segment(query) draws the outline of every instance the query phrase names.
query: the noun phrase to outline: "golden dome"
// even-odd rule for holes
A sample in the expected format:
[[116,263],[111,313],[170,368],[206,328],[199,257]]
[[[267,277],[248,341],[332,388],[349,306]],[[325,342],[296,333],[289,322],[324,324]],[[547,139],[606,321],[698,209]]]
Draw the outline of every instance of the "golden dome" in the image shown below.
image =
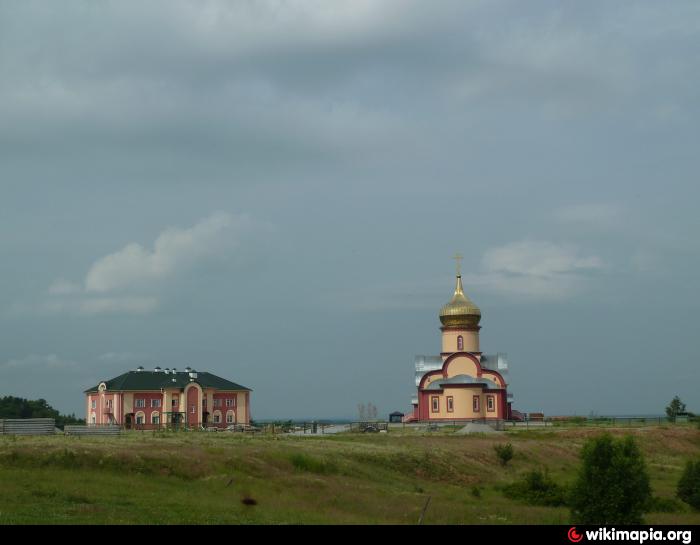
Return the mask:
[[440,313],[440,320],[443,326],[477,326],[481,318],[481,310],[464,294],[462,284],[461,275],[458,275],[456,285],[455,292],[450,302],[443,306]]

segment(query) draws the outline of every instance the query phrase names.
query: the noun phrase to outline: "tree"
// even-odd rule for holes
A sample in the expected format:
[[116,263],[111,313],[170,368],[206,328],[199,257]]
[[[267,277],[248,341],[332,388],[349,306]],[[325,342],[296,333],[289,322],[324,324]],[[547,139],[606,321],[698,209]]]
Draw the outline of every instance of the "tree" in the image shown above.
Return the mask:
[[686,405],[682,402],[678,396],[675,396],[671,402],[669,406],[666,407],[666,413],[668,417],[674,419],[679,414],[686,412]]
[[696,510],[700,510],[700,460],[694,461],[688,461],[677,487],[677,496],[686,503]]
[[599,437],[591,439],[584,445],[581,454],[582,461],[577,478],[571,490],[569,503],[574,523],[599,525],[614,524],[641,524],[644,512],[651,498],[651,489],[648,475],[642,453],[631,436],[616,441],[609,433]]
[[506,465],[513,457],[514,451],[513,447],[511,443],[508,443],[504,445],[494,445],[494,449],[499,459],[502,466],[506,466]]
[[62,415],[55,409],[49,405],[47,401],[43,399],[35,400],[29,400],[22,398],[11,396],[0,397],[0,418],[17,418],[21,419],[26,418],[54,418],[57,426],[62,428],[66,424],[85,424],[84,420],[76,418],[74,414],[68,415]]

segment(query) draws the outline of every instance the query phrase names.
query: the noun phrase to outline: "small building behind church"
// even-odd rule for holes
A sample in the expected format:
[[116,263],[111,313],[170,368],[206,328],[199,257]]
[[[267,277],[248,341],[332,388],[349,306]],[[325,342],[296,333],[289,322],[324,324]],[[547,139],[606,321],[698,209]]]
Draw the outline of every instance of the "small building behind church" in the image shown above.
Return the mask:
[[389,422],[392,423],[399,423],[403,422],[404,417],[404,413],[397,411],[393,412],[389,415]]
[[90,425],[118,424],[128,429],[156,429],[169,426],[206,427],[224,428],[234,424],[250,424],[250,389],[207,372],[198,372],[188,367],[183,371],[157,367],[152,371],[147,371],[140,367],[133,371],[129,371],[110,380],[104,381],[86,391],[86,422]]
[[413,414],[406,418],[414,421],[467,420],[510,420],[512,398],[507,389],[508,362],[504,353],[488,354],[482,353],[479,341],[481,310],[464,294],[461,275],[458,267],[454,294],[451,300],[443,306],[440,313],[442,343],[441,354],[433,356],[415,356],[415,379],[417,394],[412,401]]

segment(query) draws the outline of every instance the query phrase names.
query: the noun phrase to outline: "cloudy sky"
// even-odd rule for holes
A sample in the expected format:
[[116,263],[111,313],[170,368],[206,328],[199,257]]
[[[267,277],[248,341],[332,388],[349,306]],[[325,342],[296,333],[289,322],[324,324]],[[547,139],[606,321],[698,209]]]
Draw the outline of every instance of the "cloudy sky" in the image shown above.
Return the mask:
[[697,352],[699,240],[700,5],[696,2],[518,1],[415,0],[71,1],[0,0],[0,394],[44,398],[62,411],[83,413],[83,390],[139,365],[205,369],[253,388],[253,417],[353,417],[358,403],[374,402],[382,413],[411,408],[414,354],[437,354],[440,349],[438,311],[453,293],[455,252],[463,253],[465,290],[482,309],[482,350],[508,353],[516,409],[554,414],[658,414],[675,394],[700,412]]

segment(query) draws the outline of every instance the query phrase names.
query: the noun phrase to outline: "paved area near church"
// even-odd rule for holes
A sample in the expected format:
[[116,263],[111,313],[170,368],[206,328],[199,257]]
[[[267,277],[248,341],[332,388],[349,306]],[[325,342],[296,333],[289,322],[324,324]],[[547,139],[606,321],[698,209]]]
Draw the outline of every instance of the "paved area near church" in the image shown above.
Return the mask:
[[306,436],[323,435],[334,434],[350,431],[350,424],[344,424],[340,425],[335,425],[324,427],[323,431],[319,425],[317,428],[317,433],[312,433],[311,429],[307,429],[305,433],[303,430],[292,432],[289,434],[293,435]]
[[468,424],[456,432],[458,434],[486,433],[505,433],[503,432],[499,432],[492,427],[487,424],[477,423],[472,422]]

